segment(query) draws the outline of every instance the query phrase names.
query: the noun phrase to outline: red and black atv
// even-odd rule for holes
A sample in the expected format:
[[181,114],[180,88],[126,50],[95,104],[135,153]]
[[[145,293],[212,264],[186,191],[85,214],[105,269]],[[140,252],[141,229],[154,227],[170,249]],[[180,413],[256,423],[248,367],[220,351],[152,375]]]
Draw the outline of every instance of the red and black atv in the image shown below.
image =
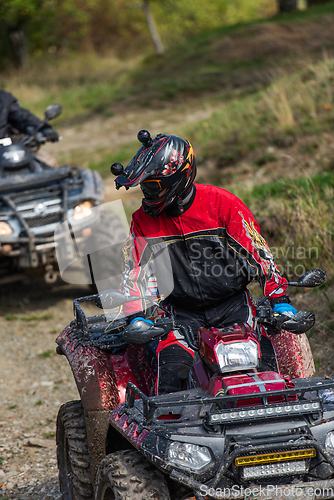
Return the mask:
[[[157,500],[203,498],[225,499],[230,498],[334,498],[334,379],[314,378],[292,379],[279,371],[270,336],[284,329],[296,334],[306,332],[314,323],[314,314],[301,311],[291,318],[275,314],[265,300],[259,301],[253,327],[243,324],[221,329],[199,329],[196,343],[190,329],[174,324],[172,316],[158,317],[152,326],[140,319],[130,324],[126,317],[120,318],[118,312],[86,317],[82,308],[85,302],[92,302],[99,306],[107,298],[112,307],[118,307],[130,300],[117,290],[111,290],[74,300],[75,319],[57,338],[57,353],[66,355],[76,381],[81,400],[66,403],[60,408],[57,424],[57,448],[60,485],[63,500],[153,499]],[[180,392],[164,395],[153,395],[157,371],[156,349],[158,337],[166,335],[172,328],[181,328],[189,344],[196,352],[194,365],[185,379],[180,372]],[[325,272],[313,269],[289,285],[305,287],[319,286],[325,279]]]

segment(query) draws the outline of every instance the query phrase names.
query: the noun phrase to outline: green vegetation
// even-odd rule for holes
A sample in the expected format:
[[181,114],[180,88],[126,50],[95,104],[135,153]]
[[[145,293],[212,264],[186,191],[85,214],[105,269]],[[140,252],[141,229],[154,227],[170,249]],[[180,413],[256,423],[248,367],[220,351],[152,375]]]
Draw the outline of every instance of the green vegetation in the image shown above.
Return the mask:
[[18,320],[26,322],[37,321],[41,321],[51,319],[55,316],[54,315],[50,313],[40,315],[32,314],[28,316],[22,316],[15,314],[11,314],[5,315],[5,319],[8,321],[14,321]]
[[[254,151],[267,145],[281,148],[293,143],[306,134],[319,134],[331,129],[333,118],[333,59],[326,53],[334,45],[328,33],[327,47],[320,47],[313,53],[309,51],[307,57],[291,51],[288,46],[276,44],[281,34],[280,27],[285,25],[290,16],[282,15],[268,19],[274,28],[258,23],[235,26],[226,26],[194,35],[191,39],[170,46],[164,58],[152,55],[120,60],[110,55],[98,56],[92,52],[68,55],[65,59],[51,55],[48,62],[42,55],[24,75],[15,72],[0,78],[0,84],[18,96],[22,104],[41,117],[49,102],[61,102],[64,112],[54,123],[55,127],[66,125],[79,126],[96,114],[105,119],[129,109],[146,109],[167,109],[172,104],[176,113],[186,112],[186,104],[202,103],[202,108],[217,110],[208,118],[193,121],[193,125],[177,127],[177,133],[184,134],[195,144],[198,164],[211,158],[215,161],[218,169],[213,178],[214,182],[224,182],[226,177],[222,169],[246,157]],[[80,148],[66,155],[60,153],[58,161],[97,169],[104,176],[109,174],[109,165],[116,160],[126,164],[138,147],[134,138],[111,149],[107,146],[87,150]],[[312,35],[322,30],[324,13],[333,16],[334,1],[311,9],[294,13],[298,37],[311,30]],[[277,154],[259,151],[252,161],[256,168],[276,160]],[[275,42],[275,53],[268,58],[263,40],[263,29],[270,44]],[[315,154],[314,147],[308,145],[309,153]]]
[[333,228],[334,212],[332,205],[334,191],[334,172],[323,172],[311,178],[301,177],[293,180],[283,179],[279,181],[262,185],[254,188],[242,198],[252,209],[253,213],[262,221],[261,225],[273,252],[277,264],[284,269],[291,279],[294,274],[290,272],[300,266],[306,270],[312,268],[324,268],[331,278],[333,274],[334,226]]
[[[162,108],[169,112],[167,104],[172,105],[173,113],[189,113],[193,104],[207,111],[206,116],[179,125],[175,132],[188,138],[195,146],[197,162],[200,169],[199,180],[225,186],[242,198],[259,218],[271,221],[263,225],[263,230],[270,243],[288,249],[292,242],[310,247],[318,245],[322,260],[331,269],[331,228],[334,158],[322,153],[324,136],[332,132],[334,120],[334,60],[326,51],[334,48],[334,42],[327,36],[327,46],[305,56],[286,50],[286,46],[276,49],[274,56],[262,49],[266,42],[275,42],[287,22],[292,20],[299,37],[306,32],[317,33],[332,20],[334,12],[334,1],[291,14],[264,18],[267,24],[249,21],[259,13],[253,1],[248,3],[248,12],[243,19],[237,19],[225,3],[224,25],[218,20],[218,3],[213,2],[206,14],[196,0],[188,10],[189,17],[182,30],[176,22],[179,6],[167,14],[165,27],[175,26],[175,38],[179,43],[170,43],[165,57],[149,56],[119,60],[115,57],[97,56],[92,53],[70,55],[65,58],[52,57],[49,64],[42,57],[23,77],[15,72],[7,81],[7,87],[20,97],[21,102],[38,114],[51,102],[60,102],[65,110],[54,126],[65,124],[80,127],[81,121],[97,114],[107,119],[125,109],[142,110]],[[104,176],[109,175],[109,165],[116,161],[126,164],[139,147],[135,137],[130,137],[111,150],[108,145],[92,150],[80,148],[60,157],[60,161],[96,169]],[[251,184],[239,184],[241,162],[246,162],[249,173],[253,172]],[[20,316],[10,313],[5,319],[28,321],[48,319],[53,315]],[[309,173],[304,163],[307,158],[314,158],[318,169]],[[154,7],[157,19],[164,14],[164,5],[158,2]],[[194,18],[199,22],[198,30],[192,30]],[[208,172],[206,162],[210,162],[215,167]],[[246,24],[230,25],[236,19]],[[314,255],[306,263],[314,266]],[[207,25],[206,15],[214,19]],[[262,180],[261,172],[270,171]],[[193,37],[184,39],[189,31]],[[295,153],[285,152],[293,147]],[[289,168],[282,168],[285,161]]]
[[53,356],[54,354],[55,356],[55,354],[54,350],[49,350],[51,349],[44,351],[43,352],[38,354],[39,357],[42,358],[49,358]]
[[[274,81],[264,89],[243,97],[237,96],[223,107],[214,113],[210,118],[196,123],[186,128],[186,132],[191,141],[201,148],[201,153],[204,158],[213,157],[218,158],[218,168],[221,161],[223,166],[227,162],[235,161],[254,149],[266,144],[280,147],[296,141],[297,138],[305,134],[320,133],[331,129],[334,118],[334,98],[332,90],[333,81],[334,59],[328,59],[315,63],[305,61],[305,67],[299,71],[289,75],[283,71],[283,76],[279,76],[280,71]],[[255,164],[267,163],[270,159],[267,154],[267,159],[257,160]]]
[[52,432],[49,432],[43,433],[44,438],[48,439],[52,439],[55,438],[56,434],[57,433],[50,431]]
[[[0,38],[0,59],[8,65],[15,55],[13,39],[13,32],[16,37],[16,42],[27,48],[25,50],[35,57],[45,54],[52,55],[62,54],[66,51],[93,51],[99,54],[111,49],[122,57],[140,53],[143,49],[149,47],[153,49],[141,4],[135,0],[120,0],[113,2],[98,0],[87,2],[80,0],[2,0],[0,7],[0,16],[2,27]],[[185,0],[151,0],[150,5],[152,13],[164,44],[169,45],[209,29],[268,16],[276,11],[274,0],[212,0],[209,4],[196,0],[189,2]]]

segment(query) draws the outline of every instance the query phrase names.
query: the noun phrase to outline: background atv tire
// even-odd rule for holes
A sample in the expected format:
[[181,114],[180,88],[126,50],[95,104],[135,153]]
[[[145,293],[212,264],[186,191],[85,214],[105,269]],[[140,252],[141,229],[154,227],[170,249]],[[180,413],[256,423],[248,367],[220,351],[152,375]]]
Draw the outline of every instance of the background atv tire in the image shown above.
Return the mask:
[[58,463],[60,488],[62,495],[62,500],[93,500],[93,490],[89,458],[87,437],[85,423],[84,412],[82,406],[81,401],[70,401],[61,406],[57,418],[57,430],[56,434],[57,442],[57,457]]
[[166,481],[161,472],[156,469],[153,465],[136,451],[129,450],[125,450],[109,454],[101,463],[97,475],[97,488],[95,496],[95,500],[142,500],[146,499],[153,500],[171,500]]

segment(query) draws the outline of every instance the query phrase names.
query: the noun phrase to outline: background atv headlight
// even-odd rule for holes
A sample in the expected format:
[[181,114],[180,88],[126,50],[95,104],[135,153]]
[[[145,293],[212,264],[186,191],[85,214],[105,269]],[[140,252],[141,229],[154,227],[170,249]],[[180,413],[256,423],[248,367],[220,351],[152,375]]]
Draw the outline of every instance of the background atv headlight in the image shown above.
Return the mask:
[[13,164],[17,164],[23,161],[26,157],[26,152],[23,150],[15,150],[11,151],[8,151],[4,153],[3,154],[3,159],[13,163]]
[[174,441],[171,444],[168,451],[168,457],[170,461],[183,467],[189,468],[194,470],[198,470],[202,468],[211,462],[211,455],[208,448],[188,443],[183,443]]
[[83,203],[79,205],[78,205],[74,208],[73,219],[77,221],[83,219],[92,215],[93,211],[92,212],[93,205],[91,202],[87,201]]
[[0,236],[4,236],[9,235],[13,233],[13,231],[9,224],[5,222],[1,221],[0,224]]
[[233,342],[228,344],[220,343],[214,348],[217,356],[221,371],[233,371],[233,370],[257,367],[259,363],[258,350],[257,344],[252,340],[245,342]]
[[334,431],[331,431],[327,433],[325,441],[325,447],[326,451],[334,455]]

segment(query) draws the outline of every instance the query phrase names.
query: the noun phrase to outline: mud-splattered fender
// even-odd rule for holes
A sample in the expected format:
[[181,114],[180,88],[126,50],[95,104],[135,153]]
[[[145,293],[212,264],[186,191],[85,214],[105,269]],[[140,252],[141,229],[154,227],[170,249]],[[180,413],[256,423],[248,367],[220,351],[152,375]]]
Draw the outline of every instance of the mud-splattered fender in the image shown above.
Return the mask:
[[110,418],[109,410],[115,408],[119,401],[117,385],[110,357],[107,352],[91,347],[80,346],[74,336],[71,326],[67,326],[56,339],[57,346],[57,352],[65,355],[70,365],[80,396],[84,410],[88,443],[90,460],[90,467],[93,484],[95,484],[97,470],[101,461],[106,455],[106,444]]
[[112,410],[118,404],[119,400],[117,385],[110,354],[106,352],[93,347],[84,347],[78,344],[77,340],[73,338],[72,328],[68,325],[60,334],[56,340],[56,342],[63,353],[67,358],[73,373],[74,378],[78,389],[85,412],[101,410]]

